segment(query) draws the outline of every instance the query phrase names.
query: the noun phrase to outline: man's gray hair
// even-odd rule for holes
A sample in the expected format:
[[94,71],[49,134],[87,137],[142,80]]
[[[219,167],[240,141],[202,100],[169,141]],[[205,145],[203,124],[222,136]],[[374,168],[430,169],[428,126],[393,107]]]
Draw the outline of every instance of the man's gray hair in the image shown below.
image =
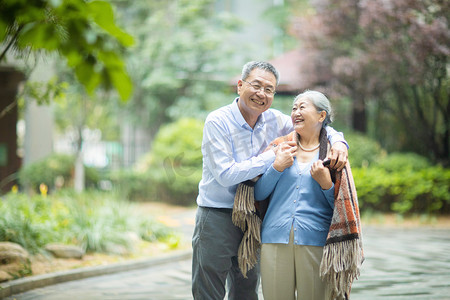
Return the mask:
[[279,83],[279,73],[273,65],[267,62],[259,61],[250,61],[243,66],[241,77],[242,80],[246,80],[250,74],[254,69],[259,69],[270,72],[275,76],[276,80],[276,85],[280,84]]
[[322,126],[324,127],[332,123],[334,117],[333,112],[333,110],[330,102],[328,98],[322,93],[317,91],[308,90],[296,96],[293,103],[295,103],[298,99],[302,98],[306,98],[311,101],[312,104],[316,107],[317,111],[318,112],[325,111],[326,113],[326,117],[324,121]]

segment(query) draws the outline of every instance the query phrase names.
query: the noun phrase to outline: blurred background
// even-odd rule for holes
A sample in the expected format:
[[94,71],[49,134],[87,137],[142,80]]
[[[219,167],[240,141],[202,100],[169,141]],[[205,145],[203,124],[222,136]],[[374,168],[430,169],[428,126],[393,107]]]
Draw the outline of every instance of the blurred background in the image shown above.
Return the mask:
[[[2,197],[0,240],[21,241],[5,229],[20,218],[7,202],[31,201],[32,197],[53,196],[59,201],[63,198],[102,198],[104,194],[129,202],[156,201],[185,206],[194,206],[202,167],[201,145],[203,122],[208,112],[230,103],[236,96],[236,86],[243,64],[251,60],[270,61],[280,71],[281,81],[272,107],[289,114],[294,96],[306,89],[316,89],[328,95],[336,111],[333,127],[344,134],[350,146],[349,155],[353,170],[362,214],[366,217],[392,215],[396,218],[414,217],[427,222],[434,222],[450,214],[450,99],[449,76],[450,40],[450,2],[441,0],[246,0],[120,0],[98,1],[66,0],[2,0],[0,7],[0,186]],[[55,238],[50,236],[36,244],[36,249]],[[76,220],[67,214],[60,220],[68,220],[67,228]],[[48,213],[47,219],[56,220],[56,216]],[[51,225],[60,228],[62,223]]]

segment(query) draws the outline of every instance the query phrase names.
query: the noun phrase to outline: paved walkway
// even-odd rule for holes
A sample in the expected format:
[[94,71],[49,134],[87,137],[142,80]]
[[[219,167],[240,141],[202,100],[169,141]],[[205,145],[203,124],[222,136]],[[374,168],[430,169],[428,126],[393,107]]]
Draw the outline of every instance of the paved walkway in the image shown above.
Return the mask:
[[[354,283],[351,300],[389,299],[396,300],[403,300],[450,299],[450,230],[438,229],[393,229],[373,227],[363,227],[365,252],[366,257],[361,274],[360,279]],[[177,300],[192,299],[190,290],[191,268],[190,258],[137,270],[95,277],[53,285],[33,290],[6,298],[7,300],[20,299],[47,300],[60,299],[69,300],[73,299],[132,300],[144,299],[167,300]],[[192,233],[192,225],[181,224],[185,235],[189,238]],[[193,211],[189,215],[193,217]]]

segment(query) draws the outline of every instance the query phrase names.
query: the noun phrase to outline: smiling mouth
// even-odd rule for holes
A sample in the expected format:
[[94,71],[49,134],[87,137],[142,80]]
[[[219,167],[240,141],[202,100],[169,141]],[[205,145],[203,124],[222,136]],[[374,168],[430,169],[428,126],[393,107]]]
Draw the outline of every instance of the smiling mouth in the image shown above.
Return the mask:
[[295,119],[294,122],[294,123],[298,124],[296,123],[300,123],[304,121],[304,119]]
[[259,105],[264,105],[264,102],[256,99],[251,99],[253,102]]

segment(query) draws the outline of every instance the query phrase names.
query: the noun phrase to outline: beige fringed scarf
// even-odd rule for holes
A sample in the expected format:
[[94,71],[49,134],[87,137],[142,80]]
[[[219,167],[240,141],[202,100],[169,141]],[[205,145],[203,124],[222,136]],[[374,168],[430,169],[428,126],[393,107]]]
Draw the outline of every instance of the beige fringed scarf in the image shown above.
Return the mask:
[[238,250],[238,259],[239,267],[244,277],[247,278],[246,273],[255,266],[258,261],[258,253],[260,248],[261,242],[260,236],[261,220],[257,212],[255,205],[254,192],[254,186],[257,179],[249,180],[238,185],[236,192],[232,216],[233,223],[242,230],[244,234]]

